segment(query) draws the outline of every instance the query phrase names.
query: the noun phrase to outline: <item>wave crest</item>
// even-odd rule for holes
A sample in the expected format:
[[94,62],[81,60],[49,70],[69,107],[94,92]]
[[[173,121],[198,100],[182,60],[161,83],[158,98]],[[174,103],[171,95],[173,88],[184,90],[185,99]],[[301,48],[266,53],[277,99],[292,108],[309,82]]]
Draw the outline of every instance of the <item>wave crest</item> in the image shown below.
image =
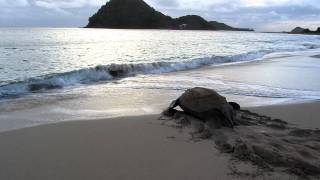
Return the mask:
[[129,64],[121,64],[99,65],[93,68],[87,68],[63,73],[51,74],[34,78],[27,79],[26,81],[15,82],[8,84],[0,86],[0,97],[5,97],[24,94],[32,92],[37,92],[43,90],[56,89],[74,85],[79,84],[88,84],[102,81],[106,81],[120,78],[142,74],[156,74],[172,72],[186,70],[194,69],[210,65],[228,63],[246,61],[254,60],[263,56],[269,52],[265,51],[261,51],[259,52],[254,52],[236,55],[234,56],[215,56],[204,58],[199,58],[187,61],[179,62],[155,62],[151,63]]

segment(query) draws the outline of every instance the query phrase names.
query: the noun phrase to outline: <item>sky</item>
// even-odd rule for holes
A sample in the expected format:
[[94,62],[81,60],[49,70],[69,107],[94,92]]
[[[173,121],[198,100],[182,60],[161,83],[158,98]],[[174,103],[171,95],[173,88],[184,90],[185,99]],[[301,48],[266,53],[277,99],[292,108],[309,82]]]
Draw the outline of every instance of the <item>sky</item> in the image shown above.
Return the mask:
[[[295,27],[299,26],[315,30],[317,26],[320,27],[320,0],[144,0],[151,6],[167,15],[174,17],[190,14],[200,15],[208,20],[215,20],[236,27],[240,27],[253,28],[257,31],[289,31]],[[0,27],[82,27],[86,25],[89,17],[97,11],[108,0],[0,0]]]

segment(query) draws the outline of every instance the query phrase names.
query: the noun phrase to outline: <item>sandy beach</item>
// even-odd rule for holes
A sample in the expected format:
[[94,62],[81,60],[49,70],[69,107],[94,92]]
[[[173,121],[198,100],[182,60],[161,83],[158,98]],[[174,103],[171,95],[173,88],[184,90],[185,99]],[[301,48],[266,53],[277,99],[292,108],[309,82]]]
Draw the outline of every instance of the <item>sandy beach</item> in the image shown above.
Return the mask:
[[294,104],[280,105],[276,105],[260,107],[248,108],[250,110],[257,113],[273,117],[274,118],[278,118],[284,120],[288,122],[296,125],[302,128],[312,128],[310,129],[316,128],[320,129],[319,107],[319,103],[320,102],[316,101],[312,103],[302,103]]
[[[149,116],[131,117],[91,121],[61,123],[30,128],[0,134],[0,146],[1,150],[0,161],[0,179],[14,179],[34,180],[53,179],[66,180],[129,179],[145,180],[154,179],[225,179],[227,172],[226,168],[227,164],[226,159],[215,150],[213,144],[206,142],[193,143],[189,141],[189,136],[179,133],[176,129],[168,127],[160,126],[161,122],[157,119],[160,115]],[[177,137],[173,139],[170,137]]]
[[[16,180],[20,179],[29,180],[55,180],[116,179],[135,179],[139,180],[146,179],[191,179],[250,179],[250,177],[240,177],[231,175],[228,156],[219,152],[212,141],[204,140],[197,142],[190,140],[190,133],[181,130],[163,125],[159,119],[160,115],[152,115],[148,116],[126,117],[111,119],[69,122],[46,125],[0,133],[0,179]],[[282,119],[290,123],[295,123],[301,125],[309,125],[314,128],[319,128],[319,102],[252,108],[252,111]],[[259,177],[260,179],[293,178],[289,176],[272,174],[268,176]],[[250,167],[246,170],[250,171]]]
[[319,19],[320,2],[313,1],[259,0],[221,1],[191,0],[101,0],[97,1],[89,0],[0,0],[0,180],[280,180],[320,180],[320,34]]

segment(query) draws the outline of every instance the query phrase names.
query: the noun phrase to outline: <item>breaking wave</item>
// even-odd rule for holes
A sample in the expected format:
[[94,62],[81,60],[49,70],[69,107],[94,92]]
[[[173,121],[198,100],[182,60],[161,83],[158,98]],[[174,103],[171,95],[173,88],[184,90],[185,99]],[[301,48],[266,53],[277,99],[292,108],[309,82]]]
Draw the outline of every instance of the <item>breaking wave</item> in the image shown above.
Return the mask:
[[79,84],[89,84],[102,81],[107,81],[142,74],[156,74],[180,71],[200,68],[206,66],[211,65],[254,60],[262,57],[268,53],[266,50],[262,52],[254,52],[236,55],[234,56],[215,56],[204,58],[200,58],[181,62],[157,62],[151,63],[129,64],[119,64],[101,65],[91,68],[87,68],[63,73],[51,74],[34,78],[31,78],[24,81],[14,82],[0,86],[0,97],[16,96],[32,92],[32,93],[51,89],[56,89]]
[[319,44],[309,43],[303,43],[305,44],[301,44],[307,49],[319,49],[320,47],[320,45]]

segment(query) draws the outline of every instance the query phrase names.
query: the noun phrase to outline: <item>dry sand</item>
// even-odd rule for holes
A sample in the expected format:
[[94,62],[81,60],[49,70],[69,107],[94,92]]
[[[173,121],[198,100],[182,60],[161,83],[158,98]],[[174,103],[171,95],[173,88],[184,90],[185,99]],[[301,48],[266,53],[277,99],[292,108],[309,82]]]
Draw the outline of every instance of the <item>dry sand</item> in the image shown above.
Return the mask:
[[189,141],[189,136],[179,132],[175,129],[170,127],[161,126],[161,122],[157,119],[159,115],[154,116],[132,117],[103,120],[63,123],[48,125],[2,133],[0,135],[0,180],[99,180],[103,179],[114,180],[150,180],[154,179],[191,180],[200,179],[204,180],[209,179],[227,179],[227,158],[217,154],[212,143],[208,142],[193,142]]
[[270,116],[274,118],[278,118],[288,122],[291,123],[295,124],[300,127],[303,128],[320,128],[320,102],[318,101],[314,101],[316,102],[294,104],[280,105],[266,106],[262,107],[246,108],[254,112],[264,115]]
[[[165,126],[158,120],[159,115],[150,116],[130,117],[101,120],[71,122],[54,124],[0,133],[0,180],[95,180],[106,179],[111,180],[116,179],[127,180],[151,180],[164,179],[168,180],[223,179],[233,179],[238,178],[230,175],[230,167],[228,154],[219,153],[212,141],[204,140],[197,142],[190,140],[190,133],[174,128]],[[308,123],[319,124],[318,119],[320,115],[320,102],[304,104],[253,108],[253,111],[272,116],[296,123],[301,121],[301,117],[305,117],[302,124]],[[263,179],[279,179],[275,175],[268,177],[259,177]],[[244,166],[245,171],[250,171],[251,165]],[[289,179],[293,177],[280,176]]]

